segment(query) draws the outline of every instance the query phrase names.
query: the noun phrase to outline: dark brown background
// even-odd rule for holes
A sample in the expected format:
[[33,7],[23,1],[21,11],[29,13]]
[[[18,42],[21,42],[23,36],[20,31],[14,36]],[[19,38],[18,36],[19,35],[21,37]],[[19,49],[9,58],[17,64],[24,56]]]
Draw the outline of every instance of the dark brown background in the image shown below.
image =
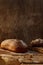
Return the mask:
[[39,38],[43,38],[43,0],[0,0],[0,42],[5,39],[10,38],[16,38],[21,39],[28,43],[33,39]]

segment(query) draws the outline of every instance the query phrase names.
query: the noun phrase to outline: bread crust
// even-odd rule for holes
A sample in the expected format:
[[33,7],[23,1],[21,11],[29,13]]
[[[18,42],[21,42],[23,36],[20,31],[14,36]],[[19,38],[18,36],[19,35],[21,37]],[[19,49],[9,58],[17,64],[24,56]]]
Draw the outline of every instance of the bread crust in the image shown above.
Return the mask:
[[43,39],[39,39],[41,38],[33,40],[31,42],[31,46],[34,47],[43,47]]
[[1,46],[1,48],[10,50],[16,52],[20,53],[23,52],[21,53],[27,52],[28,48],[27,44],[22,41],[23,40],[13,39],[10,39],[2,41]]

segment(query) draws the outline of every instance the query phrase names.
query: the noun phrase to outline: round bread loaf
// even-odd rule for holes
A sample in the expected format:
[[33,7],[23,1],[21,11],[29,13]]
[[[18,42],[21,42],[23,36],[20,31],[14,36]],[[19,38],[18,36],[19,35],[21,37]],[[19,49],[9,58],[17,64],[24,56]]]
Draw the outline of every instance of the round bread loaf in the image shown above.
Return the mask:
[[14,56],[10,55],[2,54],[0,56],[0,65],[20,65],[20,63],[16,58],[15,60]]
[[1,48],[10,50],[16,52],[20,53],[21,51],[22,53],[27,51],[28,49],[28,48],[27,44],[22,41],[23,40],[13,39],[8,39],[3,41],[2,40],[1,47]]
[[39,39],[41,38],[33,40],[31,42],[31,46],[36,47],[43,47],[43,39]]

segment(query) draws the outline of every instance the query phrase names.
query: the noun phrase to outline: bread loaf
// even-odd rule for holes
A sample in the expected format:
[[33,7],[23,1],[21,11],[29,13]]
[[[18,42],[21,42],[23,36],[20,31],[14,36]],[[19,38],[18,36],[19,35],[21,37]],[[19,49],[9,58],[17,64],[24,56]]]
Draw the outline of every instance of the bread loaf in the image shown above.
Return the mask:
[[33,40],[31,42],[31,46],[34,47],[43,47],[43,39],[39,39],[41,38]]
[[25,52],[29,49],[26,48],[28,48],[27,44],[22,41],[23,40],[13,39],[8,39],[3,41],[2,40],[1,47],[1,48],[10,50],[15,52],[19,52],[17,53],[21,52]]

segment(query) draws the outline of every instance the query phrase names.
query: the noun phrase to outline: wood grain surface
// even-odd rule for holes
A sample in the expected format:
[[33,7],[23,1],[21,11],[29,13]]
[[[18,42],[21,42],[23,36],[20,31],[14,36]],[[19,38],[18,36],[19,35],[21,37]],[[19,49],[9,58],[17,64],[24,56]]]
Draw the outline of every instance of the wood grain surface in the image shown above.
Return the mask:
[[17,59],[18,59],[21,64],[22,65],[43,65],[43,54],[31,51],[29,51],[25,53],[16,53],[6,50],[0,49],[0,54],[5,54],[12,55]]

